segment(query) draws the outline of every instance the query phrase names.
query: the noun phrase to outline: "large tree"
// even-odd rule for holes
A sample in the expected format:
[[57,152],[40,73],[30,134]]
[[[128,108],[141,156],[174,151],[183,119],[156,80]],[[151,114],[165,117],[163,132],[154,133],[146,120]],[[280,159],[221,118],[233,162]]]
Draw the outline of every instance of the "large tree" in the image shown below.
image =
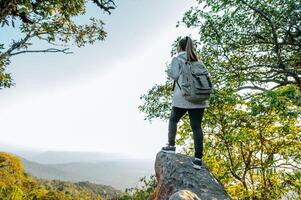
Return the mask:
[[[212,76],[215,87],[214,94],[210,101],[210,107],[206,110],[203,123],[204,133],[204,160],[211,170],[225,186],[230,195],[235,199],[280,199],[286,195],[290,195],[301,199],[301,125],[300,112],[301,108],[300,99],[301,94],[300,79],[301,44],[300,19],[300,1],[280,1],[199,0],[199,5],[190,9],[179,23],[194,28],[199,28],[199,37],[196,41],[198,54],[208,68]],[[167,120],[170,114],[171,93],[172,83],[168,79],[165,84],[156,85],[141,97],[143,104],[139,107],[149,120],[156,118]],[[185,116],[179,127],[176,141],[180,148],[181,152],[192,155],[193,147],[189,118]]]
[[[209,65],[215,70],[216,79],[222,84],[231,84],[238,89],[253,89],[257,90],[274,89],[278,87],[290,84],[295,84],[301,92],[301,1],[293,0],[198,0],[199,5],[186,12],[181,22],[190,27],[198,28],[201,36],[199,39],[203,46],[202,56],[207,59]],[[231,81],[239,79],[239,81]]]
[[[115,9],[116,6],[113,0],[93,0],[89,1],[85,0],[72,0],[68,1],[54,0],[45,1],[39,0],[0,0],[0,24],[4,28],[8,26],[18,29],[22,38],[14,38],[11,44],[6,46],[0,40],[0,89],[7,87],[9,87],[14,84],[10,73],[6,73],[5,69],[10,63],[12,57],[20,54],[41,52],[48,53],[54,52],[71,53],[64,45],[71,42],[75,43],[78,47],[84,46],[88,43],[92,44],[98,40],[104,40],[107,34],[104,29],[104,22],[98,17],[90,17],[90,23],[82,24],[76,24],[76,18],[86,14],[87,4],[90,2],[96,6],[101,10],[110,14],[112,9]],[[46,49],[32,49],[31,46],[34,39],[44,41],[49,44],[50,47]]]
[[[301,197],[301,121],[298,115],[301,109],[301,106],[296,106],[292,100],[299,94],[295,86],[285,86],[273,91],[265,91],[258,95],[253,96],[246,100],[231,89],[218,89],[210,102],[210,107],[206,110],[202,126],[204,131],[204,161],[209,167],[211,171],[224,185],[229,194],[234,198],[241,199],[247,199],[253,197],[253,199],[278,199],[288,193],[293,191],[296,196]],[[158,117],[162,119],[167,120],[170,113],[170,82],[165,85],[157,86],[149,90],[148,94],[143,96],[144,104],[140,106],[140,109],[147,114],[147,119],[151,120]],[[178,129],[176,142],[182,153],[193,155],[193,149],[192,132],[187,114]]]

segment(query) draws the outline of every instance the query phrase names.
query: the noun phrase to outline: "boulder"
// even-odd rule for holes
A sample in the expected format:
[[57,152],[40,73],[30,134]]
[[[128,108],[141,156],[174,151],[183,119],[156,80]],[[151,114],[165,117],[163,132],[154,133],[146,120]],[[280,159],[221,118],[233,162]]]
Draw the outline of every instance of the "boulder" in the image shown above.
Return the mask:
[[161,151],[157,154],[155,164],[155,169],[157,181],[158,183],[154,193],[150,199],[153,200],[211,200],[226,200],[231,199],[226,192],[224,188],[217,180],[204,163],[201,169],[199,170],[194,169],[191,162],[193,158],[185,155],[179,154],[166,153]]

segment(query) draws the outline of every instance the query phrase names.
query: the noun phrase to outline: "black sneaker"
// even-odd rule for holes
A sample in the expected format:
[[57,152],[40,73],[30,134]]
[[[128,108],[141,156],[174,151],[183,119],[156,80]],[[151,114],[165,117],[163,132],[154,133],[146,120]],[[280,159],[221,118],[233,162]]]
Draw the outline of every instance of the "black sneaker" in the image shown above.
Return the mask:
[[168,153],[175,153],[176,149],[176,147],[174,146],[168,145],[164,147],[162,147],[162,151]]
[[193,167],[196,169],[200,170],[202,166],[202,159],[198,158],[194,158],[194,160],[192,162]]

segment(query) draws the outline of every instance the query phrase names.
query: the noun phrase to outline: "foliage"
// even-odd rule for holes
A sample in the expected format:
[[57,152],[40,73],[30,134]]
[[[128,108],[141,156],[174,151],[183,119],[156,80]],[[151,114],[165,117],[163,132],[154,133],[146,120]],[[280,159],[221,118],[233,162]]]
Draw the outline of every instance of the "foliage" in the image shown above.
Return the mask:
[[[93,17],[90,18],[90,23],[82,24],[76,24],[76,19],[80,16],[84,16],[86,13],[86,8],[89,1],[81,0],[64,1],[56,0],[47,1],[33,0],[14,0],[10,1],[0,0],[0,24],[4,27],[10,26],[15,29],[17,29],[21,32],[22,38],[13,40],[12,44],[8,47],[6,47],[0,43],[0,89],[12,86],[13,84],[11,74],[5,72],[5,68],[10,64],[10,57],[25,53],[48,52],[54,52],[71,53],[68,48],[63,48],[64,45],[71,42],[76,44],[79,48],[88,44],[92,44],[96,41],[100,40],[104,40],[107,34],[104,29],[104,22],[100,19]],[[90,0],[102,10],[107,12],[110,14],[112,9],[116,7],[114,2],[111,0]],[[30,49],[33,40],[37,40],[44,41],[53,47],[47,49],[35,50]],[[62,48],[58,48],[60,45]]]
[[105,186],[94,184],[87,182],[83,182],[73,183],[64,181],[54,180],[43,180],[37,179],[28,175],[23,171],[23,167],[21,163],[19,158],[10,154],[0,152],[0,199],[7,200],[72,200],[70,199],[79,200],[100,200],[105,197],[105,199],[117,199],[120,194],[120,192],[116,190],[109,186]]
[[300,27],[301,23],[301,2],[293,0],[198,0],[199,5],[186,12],[182,20],[179,24],[183,23],[188,27],[198,28],[200,32],[200,43],[202,43],[202,57],[215,75],[218,85],[230,86],[240,90],[250,89],[262,91],[262,90],[275,88],[290,84],[295,84],[300,92],[301,90],[301,31]]
[[[171,95],[172,85],[168,80],[164,85],[156,85],[149,90],[148,90],[147,94],[143,95],[139,98],[144,101],[144,104],[139,106],[139,109],[148,115],[145,118],[145,120],[149,119],[151,121],[152,118],[156,118],[156,117],[164,120],[168,118],[169,113],[165,112],[170,108]],[[161,103],[157,104],[158,100]]]
[[157,184],[156,178],[153,174],[148,180],[146,177],[141,178],[140,181],[140,186],[139,186],[135,188],[126,189],[126,194],[124,194],[117,199],[120,200],[144,200],[149,199],[149,198],[153,193],[155,189]]
[[[215,96],[211,102],[211,106],[208,110],[204,122],[204,126],[206,134],[205,151],[204,159],[208,164],[212,172],[216,174],[219,179],[225,186],[230,194],[234,197],[242,198],[255,197],[258,199],[276,199],[284,195],[289,191],[296,191],[300,197],[300,180],[298,181],[301,159],[301,126],[298,120],[298,114],[300,107],[295,106],[290,99],[292,96],[296,96],[296,88],[292,87],[271,91],[265,92],[246,101],[236,94],[228,90],[216,92]],[[282,186],[288,180],[293,180],[291,185]],[[182,137],[188,137],[182,131]]]
[[[301,109],[300,60],[301,56],[300,1],[268,1],[220,0],[198,0],[199,5],[186,12],[182,20],[178,25],[184,24],[188,27],[199,28],[200,37],[197,43],[197,51],[199,56],[208,68],[214,82],[215,88],[214,94],[210,101],[210,107],[206,110],[202,126],[204,130],[204,161],[234,199],[280,199],[285,197],[296,198],[301,198],[301,173]],[[146,119],[151,120],[155,118],[167,120],[170,114],[171,84],[168,79],[165,84],[155,86],[142,96],[143,104],[139,106],[140,110],[146,114]],[[176,141],[183,153],[193,155],[193,147],[192,134],[187,114],[180,123]],[[172,47],[174,52],[176,41]]]
[[[205,114],[203,123],[204,133],[204,160],[211,170],[225,186],[229,194],[239,199],[251,197],[261,199],[275,199],[285,195],[289,191],[293,191],[300,196],[301,181],[300,177],[301,149],[301,130],[300,119],[298,116],[301,107],[295,105],[291,99],[298,95],[298,90],[293,86],[289,86],[280,88],[274,91],[267,91],[252,97],[247,100],[230,90],[217,90],[211,101],[210,107]],[[181,145],[183,153],[193,155],[193,144],[191,138],[191,131],[188,119],[186,115],[178,130],[177,139],[177,144]],[[148,106],[160,107],[166,103],[160,101],[162,92],[158,92],[160,97],[157,98],[154,90],[150,98],[159,100],[147,105]],[[165,109],[165,111],[161,110],[161,118],[164,118],[169,113],[169,109]],[[149,115],[150,119],[159,116],[160,112],[155,115]],[[144,110],[152,111],[154,109],[148,108]],[[170,95],[168,91],[164,96]]]

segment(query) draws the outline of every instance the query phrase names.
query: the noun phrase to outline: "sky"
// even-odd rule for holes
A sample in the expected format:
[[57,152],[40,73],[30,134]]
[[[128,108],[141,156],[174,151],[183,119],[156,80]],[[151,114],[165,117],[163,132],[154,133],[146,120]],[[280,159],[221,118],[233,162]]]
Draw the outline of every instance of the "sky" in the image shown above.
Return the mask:
[[[143,119],[145,114],[140,112],[137,107],[143,103],[139,97],[156,84],[164,83],[166,79],[165,69],[167,64],[171,59],[171,46],[176,37],[196,34],[194,30],[189,30],[182,26],[176,29],[176,24],[190,7],[196,4],[195,0],[124,0],[116,1],[117,9],[110,15],[105,14],[94,7],[89,6],[89,15],[101,15],[105,23],[105,29],[108,33],[106,40],[81,48],[69,45],[74,54],[23,54],[13,57],[7,71],[11,72],[17,86],[7,89],[0,90],[0,144],[45,150],[66,151],[95,151],[121,153],[136,158],[154,158],[156,154],[167,141],[167,121],[155,120],[151,123]],[[20,38],[16,30],[3,28],[0,32],[0,39],[7,45],[14,39]],[[33,41],[35,45],[31,48],[46,48],[50,46],[40,41]]]

